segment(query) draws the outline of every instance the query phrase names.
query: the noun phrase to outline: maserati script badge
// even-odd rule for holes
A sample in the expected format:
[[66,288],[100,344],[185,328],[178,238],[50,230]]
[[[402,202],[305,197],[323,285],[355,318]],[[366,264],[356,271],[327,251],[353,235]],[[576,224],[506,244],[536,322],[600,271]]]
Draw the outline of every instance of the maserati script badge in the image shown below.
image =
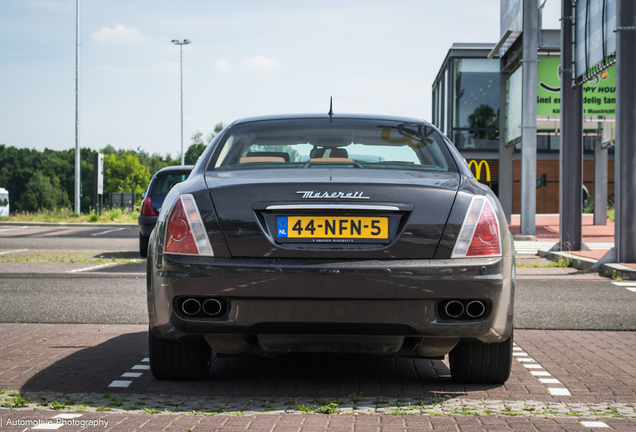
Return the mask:
[[362,191],[350,192],[346,193],[342,192],[331,192],[333,193],[326,192],[304,191],[297,191],[296,194],[303,194],[302,198],[307,199],[337,199],[341,198],[346,199],[368,199],[371,197],[364,196]]

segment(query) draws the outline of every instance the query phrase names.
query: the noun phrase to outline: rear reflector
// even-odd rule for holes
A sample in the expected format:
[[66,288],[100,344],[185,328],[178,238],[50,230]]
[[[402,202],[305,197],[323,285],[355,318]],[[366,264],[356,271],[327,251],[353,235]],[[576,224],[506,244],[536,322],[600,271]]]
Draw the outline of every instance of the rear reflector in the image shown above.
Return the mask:
[[156,213],[153,208],[151,204],[151,200],[148,196],[143,202],[141,211],[141,215],[144,216],[156,216]]
[[193,196],[189,194],[179,196],[173,206],[167,222],[164,253],[169,253],[191,255],[200,255],[215,256],[209,242],[200,214]]
[[497,218],[490,202],[484,197],[473,197],[452,254],[451,258],[470,257],[495,256],[501,256],[501,245],[500,230]]

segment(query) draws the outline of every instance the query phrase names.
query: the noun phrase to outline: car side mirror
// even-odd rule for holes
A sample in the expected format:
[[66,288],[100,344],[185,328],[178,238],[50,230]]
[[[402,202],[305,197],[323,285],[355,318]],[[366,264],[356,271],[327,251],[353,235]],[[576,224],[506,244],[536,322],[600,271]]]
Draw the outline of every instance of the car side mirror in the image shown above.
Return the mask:
[[146,192],[142,192],[141,196],[143,200],[145,198],[147,193]]

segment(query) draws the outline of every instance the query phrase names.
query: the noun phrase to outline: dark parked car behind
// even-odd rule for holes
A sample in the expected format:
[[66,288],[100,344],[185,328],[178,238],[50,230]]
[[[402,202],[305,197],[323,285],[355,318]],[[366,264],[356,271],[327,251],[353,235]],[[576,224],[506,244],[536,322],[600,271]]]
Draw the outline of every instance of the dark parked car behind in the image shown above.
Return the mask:
[[165,198],[172,187],[176,184],[185,181],[191,173],[193,166],[189,165],[185,166],[171,166],[161,169],[155,174],[143,196],[143,201],[141,211],[138,220],[140,230],[139,239],[139,250],[142,257],[147,257],[149,237],[156,224],[157,219]]
[[433,126],[419,119],[350,115],[301,115],[254,118],[237,121],[220,133],[201,156],[188,179],[170,190],[150,240],[148,264],[149,357],[152,374],[159,379],[204,379],[208,374],[213,352],[223,355],[253,354],[268,356],[293,352],[344,352],[440,359],[448,354],[452,378],[463,383],[501,384],[509,378],[512,360],[515,271],[513,242],[501,207],[492,190],[476,181],[464,159],[449,140]]

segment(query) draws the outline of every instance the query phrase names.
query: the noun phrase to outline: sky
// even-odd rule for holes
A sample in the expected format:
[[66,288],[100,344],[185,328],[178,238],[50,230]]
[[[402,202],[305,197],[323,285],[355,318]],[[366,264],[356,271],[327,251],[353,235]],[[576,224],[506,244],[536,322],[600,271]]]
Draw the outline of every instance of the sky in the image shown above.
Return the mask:
[[[80,93],[80,146],[98,150],[109,144],[119,149],[141,149],[151,153],[179,155],[181,150],[179,47],[169,41],[188,39],[193,43],[183,46],[183,79],[184,149],[188,147],[194,132],[210,133],[218,122],[228,124],[239,118],[261,115],[329,112],[329,97],[333,97],[334,113],[401,115],[431,120],[431,86],[452,42],[498,42],[499,34],[500,0],[324,0],[320,1],[276,0],[186,0],[81,0]],[[24,148],[63,150],[75,147],[75,0],[0,0],[0,144]],[[543,28],[559,28],[560,0],[547,0],[543,17]]]

